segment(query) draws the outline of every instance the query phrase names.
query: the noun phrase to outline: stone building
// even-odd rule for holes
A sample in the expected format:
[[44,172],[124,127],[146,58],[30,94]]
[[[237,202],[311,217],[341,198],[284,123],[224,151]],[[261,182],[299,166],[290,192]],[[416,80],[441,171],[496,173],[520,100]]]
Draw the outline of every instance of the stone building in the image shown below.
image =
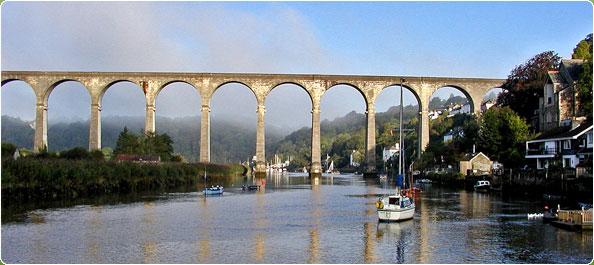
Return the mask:
[[581,123],[585,118],[578,107],[579,105],[577,91],[577,81],[582,70],[584,61],[580,59],[562,59],[558,71],[549,71],[547,81],[544,87],[543,97],[539,98],[539,107],[538,111],[539,121],[538,127],[540,131],[547,131],[562,126],[571,126],[575,127]]
[[493,163],[486,155],[481,152],[467,155],[459,162],[459,170],[460,174],[465,175],[486,175],[491,174],[491,171]]

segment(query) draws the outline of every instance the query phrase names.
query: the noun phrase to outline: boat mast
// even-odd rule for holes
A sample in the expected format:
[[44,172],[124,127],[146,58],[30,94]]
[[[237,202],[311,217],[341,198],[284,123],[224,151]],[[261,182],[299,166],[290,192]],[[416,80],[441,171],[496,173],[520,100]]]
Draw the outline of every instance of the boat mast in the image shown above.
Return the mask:
[[[403,169],[402,171],[403,161],[403,148],[402,129],[403,109],[403,89],[402,85],[405,80],[403,79],[405,78],[401,78],[400,89],[400,103],[399,124],[399,175],[403,176]],[[404,175],[403,178],[404,180]]]

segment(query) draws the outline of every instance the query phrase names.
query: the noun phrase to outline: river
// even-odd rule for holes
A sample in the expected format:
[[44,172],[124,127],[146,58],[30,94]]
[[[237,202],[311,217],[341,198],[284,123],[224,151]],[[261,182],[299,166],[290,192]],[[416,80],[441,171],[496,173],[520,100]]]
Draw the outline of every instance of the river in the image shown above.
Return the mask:
[[[54,208],[26,210],[12,219],[3,214],[1,230],[1,257],[5,263],[589,263],[593,256],[592,232],[571,232],[556,228],[539,220],[528,220],[526,214],[541,211],[540,201],[504,198],[496,194],[484,194],[429,185],[416,198],[416,212],[413,220],[396,223],[378,223],[374,202],[379,194],[390,193],[392,184],[366,179],[356,175],[323,176],[312,184],[307,176],[295,174],[269,176],[265,179],[236,178],[222,196],[205,198],[200,192],[174,192],[140,196],[136,200]],[[257,192],[243,192],[240,185],[253,183],[262,184],[265,188]]]

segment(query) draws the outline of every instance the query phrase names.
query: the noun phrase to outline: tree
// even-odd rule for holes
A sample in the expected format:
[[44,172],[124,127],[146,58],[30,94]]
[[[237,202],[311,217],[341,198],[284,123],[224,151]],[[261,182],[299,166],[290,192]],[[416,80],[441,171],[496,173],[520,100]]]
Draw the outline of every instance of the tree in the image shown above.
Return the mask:
[[573,50],[572,59],[576,59],[591,60],[592,58],[592,54],[593,34],[591,33],[586,36],[586,38],[580,41]]
[[591,118],[593,109],[592,108],[592,97],[593,99],[592,88],[593,85],[592,80],[593,76],[592,75],[592,63],[593,35],[589,34],[588,36],[577,44],[573,51],[572,58],[575,59],[581,59],[585,60],[583,67],[578,79],[577,83],[578,105],[578,113],[582,115],[586,115]]
[[508,93],[500,93],[497,100],[498,106],[508,106],[520,116],[526,120],[530,120],[534,114],[534,110],[538,108],[539,104],[539,97],[543,97],[543,89],[548,77],[548,71],[557,69],[560,59],[558,55],[552,51],[548,51],[539,54],[530,59],[524,64],[520,65],[513,69],[502,87]]
[[140,145],[138,137],[134,134],[129,132],[127,127],[124,127],[123,131],[119,134],[118,139],[116,143],[116,147],[114,151],[114,154],[131,154],[140,153]]
[[492,159],[502,162],[509,167],[520,166],[523,159],[524,148],[523,144],[529,137],[529,129],[527,124],[524,119],[508,107],[498,108],[500,107],[493,107],[486,111],[481,117],[479,122],[480,126],[478,138],[479,148],[484,151]]
[[114,154],[127,154],[150,155],[158,155],[162,161],[171,161],[173,158],[173,142],[170,136],[166,134],[158,134],[150,132],[144,133],[140,136],[137,135],[128,131],[127,127],[125,127],[118,137],[116,149],[114,150]]

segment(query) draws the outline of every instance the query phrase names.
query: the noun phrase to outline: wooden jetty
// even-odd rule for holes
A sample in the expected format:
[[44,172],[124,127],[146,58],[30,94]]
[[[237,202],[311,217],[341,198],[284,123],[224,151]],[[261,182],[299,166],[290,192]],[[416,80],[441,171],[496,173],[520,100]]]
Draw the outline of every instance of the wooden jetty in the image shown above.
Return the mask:
[[555,226],[566,229],[574,231],[588,230],[592,230],[592,220],[593,212],[591,208],[587,210],[559,210],[557,213],[557,220],[550,222]]

